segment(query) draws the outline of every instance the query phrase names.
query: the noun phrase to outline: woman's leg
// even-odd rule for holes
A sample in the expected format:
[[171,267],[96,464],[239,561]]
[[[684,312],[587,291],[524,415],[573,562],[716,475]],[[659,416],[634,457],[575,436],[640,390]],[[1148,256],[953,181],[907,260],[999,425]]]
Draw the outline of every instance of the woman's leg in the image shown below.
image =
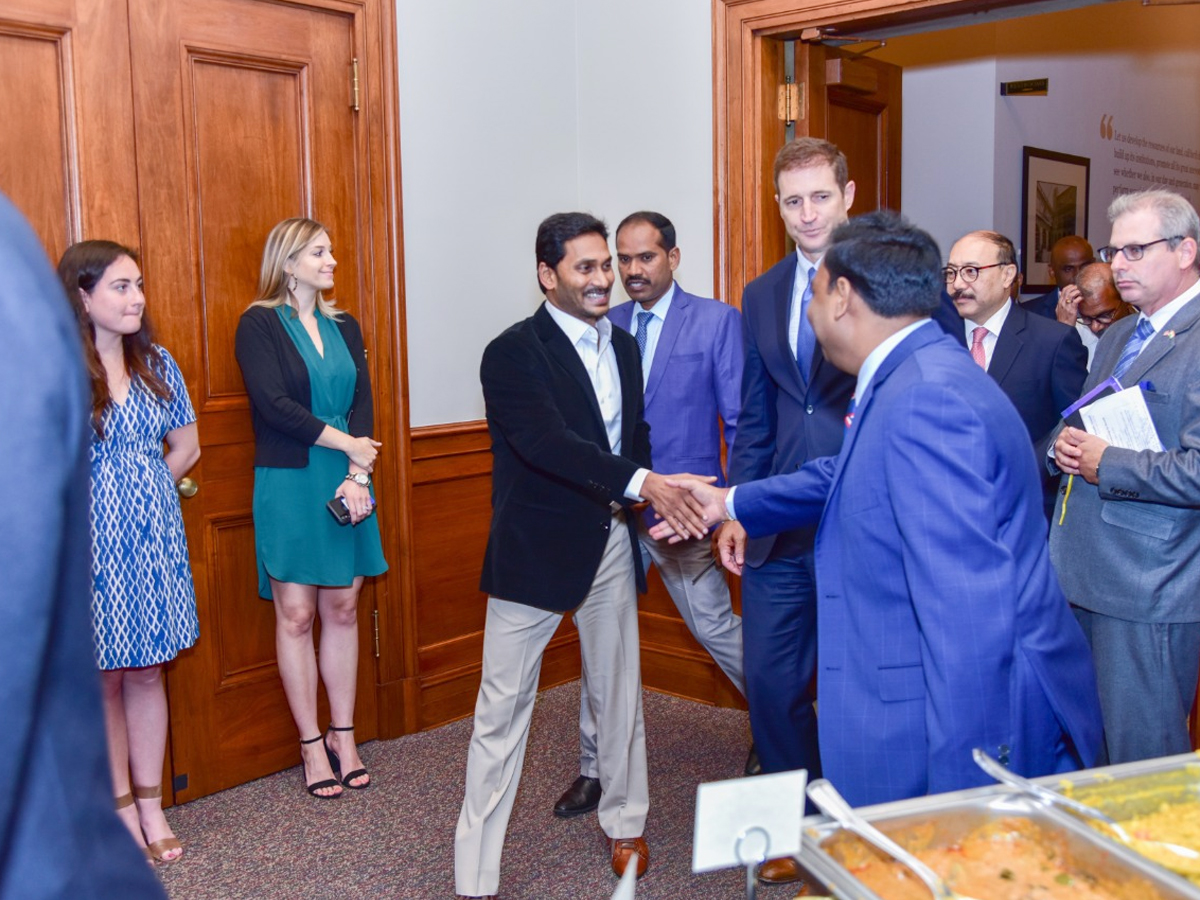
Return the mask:
[[[168,725],[167,702],[159,665],[125,670],[123,693],[128,740],[129,766],[135,789],[161,787]],[[161,796],[138,796],[134,793],[141,829],[148,844],[175,836],[163,814]],[[165,861],[177,858],[183,849],[175,848],[163,852],[161,858]]]
[[[332,724],[341,727],[353,725],[356,694],[358,647],[357,602],[363,580],[361,576],[355,578],[351,585],[343,588],[320,588],[317,593],[322,628],[319,659],[321,676],[329,698]],[[326,738],[330,747],[340,756],[342,776],[363,767],[352,731],[336,731],[328,734]],[[361,787],[369,783],[369,776],[364,775],[353,779],[354,786]]]
[[[128,738],[123,692],[124,676],[127,670],[101,670],[102,699],[109,761],[115,797],[120,798],[131,792],[130,778]],[[132,804],[116,810],[119,816],[133,836],[137,845],[143,847],[147,844],[142,833],[137,811]]]
[[[317,666],[313,647],[312,630],[317,608],[318,590],[315,586],[281,582],[271,579],[276,617],[276,639],[277,663],[287,700],[302,741],[322,733],[317,722]],[[301,745],[307,785],[332,778],[333,774],[321,742]],[[342,792],[340,785],[319,790],[321,796],[332,796]]]

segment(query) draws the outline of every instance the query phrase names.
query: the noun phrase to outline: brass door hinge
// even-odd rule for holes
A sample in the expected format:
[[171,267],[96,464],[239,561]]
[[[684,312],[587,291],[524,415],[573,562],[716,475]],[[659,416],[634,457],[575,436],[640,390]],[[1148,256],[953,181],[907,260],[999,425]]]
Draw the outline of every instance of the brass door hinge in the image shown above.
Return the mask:
[[778,100],[777,111],[779,119],[790,125],[803,118],[804,96],[805,85],[801,83],[797,84],[789,78],[787,82],[779,87],[777,96]]
[[374,642],[374,654],[377,659],[380,657],[380,643],[379,620],[378,608],[372,611],[373,620]]
[[358,112],[360,107],[358,59],[353,57],[351,66],[352,72],[352,101],[351,106],[354,112]]

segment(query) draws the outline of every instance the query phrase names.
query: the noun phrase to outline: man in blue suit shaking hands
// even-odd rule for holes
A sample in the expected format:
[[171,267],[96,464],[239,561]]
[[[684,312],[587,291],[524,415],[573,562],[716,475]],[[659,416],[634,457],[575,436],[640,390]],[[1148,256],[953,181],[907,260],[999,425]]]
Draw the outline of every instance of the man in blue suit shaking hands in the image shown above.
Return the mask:
[[[1048,555],[1038,472],[1021,419],[998,386],[929,317],[939,304],[940,256],[934,240],[893,213],[865,215],[839,228],[817,274],[808,316],[828,360],[856,378],[855,397],[846,413],[846,435],[839,455],[811,461],[795,472],[741,485],[729,492],[694,481],[687,484],[712,522],[734,517],[751,537],[819,522],[815,545],[818,621],[820,752],[825,774],[855,806],[975,786],[989,780],[972,762],[971,748],[980,747],[1017,772],[1031,777],[1091,765],[1101,742],[1101,716],[1089,648],[1061,592]],[[723,563],[740,571],[745,554],[732,540],[721,545]]]

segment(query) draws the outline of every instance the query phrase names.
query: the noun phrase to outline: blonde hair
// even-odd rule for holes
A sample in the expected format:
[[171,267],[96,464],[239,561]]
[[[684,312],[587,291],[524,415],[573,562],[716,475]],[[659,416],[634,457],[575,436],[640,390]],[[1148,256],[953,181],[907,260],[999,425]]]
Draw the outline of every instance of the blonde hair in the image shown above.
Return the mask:
[[[250,305],[271,308],[287,305],[291,292],[288,286],[289,277],[284,268],[287,262],[294,259],[326,229],[320,222],[307,218],[291,218],[279,222],[271,231],[267,238],[263,253],[257,296]],[[321,314],[337,321],[343,313],[336,306],[335,301],[328,300],[318,291],[316,295],[316,307]]]

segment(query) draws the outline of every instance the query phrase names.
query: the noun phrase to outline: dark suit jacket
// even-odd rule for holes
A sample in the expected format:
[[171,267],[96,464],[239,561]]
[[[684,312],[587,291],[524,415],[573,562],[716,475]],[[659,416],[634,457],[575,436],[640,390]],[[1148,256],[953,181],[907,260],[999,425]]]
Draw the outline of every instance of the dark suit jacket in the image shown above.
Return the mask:
[[[787,328],[789,308],[797,266],[797,255],[792,253],[746,286],[742,302],[745,357],[737,435],[728,460],[728,479],[732,485],[798,469],[808,459],[837,454],[845,431],[844,416],[854,389],[855,378],[841,371],[825,359],[819,343],[815,349],[810,373],[802,374],[790,349]],[[763,537],[747,543],[746,562],[753,567],[761,566],[780,540],[788,547],[811,544],[816,528],[809,526],[785,535]]]
[[930,323],[910,333],[883,361],[859,403],[839,456],[810,462],[800,472],[738,487],[735,512],[751,536],[821,517],[815,550],[818,592],[818,697],[823,771],[855,807],[988,783],[971,759],[972,747],[982,747],[1028,777],[1092,765],[1101,740],[1101,719],[1090,650],[1062,594],[1049,558],[1038,488],[1038,473],[1011,405],[970,358]]
[[0,194],[0,318],[0,423],[0,598],[0,705],[5,721],[0,733],[0,755],[10,770],[0,797],[0,898],[80,898],[84,900],[165,897],[164,891],[114,812],[90,616],[91,584],[87,446],[91,403],[83,369],[79,330],[57,279],[31,229],[5,197]]
[[[543,305],[533,316],[507,329],[485,348],[480,372],[493,455],[492,519],[480,586],[489,595],[561,613],[573,609],[587,597],[607,542],[613,503],[629,504],[624,491],[638,468],[650,468],[649,429],[643,418],[642,372],[634,337],[614,326],[611,340],[618,366],[622,396],[621,455],[612,454],[594,390],[575,348]],[[634,515],[626,521],[640,590],[645,588],[638,546]]]
[[[662,473],[685,472],[718,477],[718,485],[724,485],[724,471],[721,462],[721,423],[727,447],[734,444],[739,413],[743,354],[740,315],[736,309],[719,301],[690,295],[677,285],[664,321],[644,390],[645,417],[649,425],[655,469]],[[631,319],[640,306],[630,301],[611,309],[608,319],[631,334],[637,329]]]
[[1020,306],[1030,313],[1057,321],[1056,310],[1059,297],[1059,291],[1057,287],[1047,293],[1031,300],[1020,302]]
[[1013,304],[998,338],[988,372],[1015,405],[1035,447],[1040,470],[1050,433],[1058,424],[1062,411],[1079,398],[1087,373],[1087,353],[1075,328],[1030,313],[1018,304]]

